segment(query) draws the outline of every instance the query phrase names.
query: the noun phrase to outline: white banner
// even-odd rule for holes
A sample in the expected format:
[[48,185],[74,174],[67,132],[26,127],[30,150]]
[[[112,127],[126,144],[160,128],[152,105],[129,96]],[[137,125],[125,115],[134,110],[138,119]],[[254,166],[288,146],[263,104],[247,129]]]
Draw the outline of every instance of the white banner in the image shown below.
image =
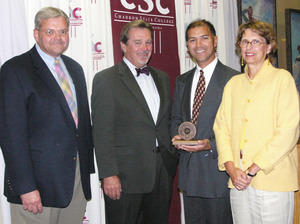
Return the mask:
[[235,52],[235,42],[237,33],[238,25],[237,4],[236,0],[207,0],[203,1],[195,0],[175,0],[176,5],[177,19],[177,23],[178,39],[179,45],[178,47],[179,51],[181,74],[195,67],[195,63],[191,61],[187,52],[186,46],[185,35],[185,31],[189,23],[198,18],[207,20],[211,22],[215,27],[218,38],[217,56],[224,64],[237,70],[240,70],[239,59]]

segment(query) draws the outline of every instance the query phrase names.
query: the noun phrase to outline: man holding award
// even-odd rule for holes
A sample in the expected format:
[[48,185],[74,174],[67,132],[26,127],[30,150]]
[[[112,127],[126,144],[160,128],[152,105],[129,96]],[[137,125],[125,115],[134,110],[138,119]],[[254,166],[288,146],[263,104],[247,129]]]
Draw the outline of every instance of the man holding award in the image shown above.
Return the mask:
[[226,172],[220,172],[218,169],[217,159],[218,157],[213,129],[214,120],[222,97],[223,89],[229,79],[240,72],[238,72],[222,64],[215,56],[215,50],[217,46],[217,38],[215,30],[212,24],[205,20],[197,20],[188,25],[186,32],[186,42],[189,53],[191,57],[197,64],[195,68],[185,73],[177,78],[175,88],[171,122],[171,132],[173,143],[180,153],[178,188],[183,191],[185,219],[186,224],[199,224],[210,223],[208,224],[232,223],[231,211],[227,183],[229,178]]

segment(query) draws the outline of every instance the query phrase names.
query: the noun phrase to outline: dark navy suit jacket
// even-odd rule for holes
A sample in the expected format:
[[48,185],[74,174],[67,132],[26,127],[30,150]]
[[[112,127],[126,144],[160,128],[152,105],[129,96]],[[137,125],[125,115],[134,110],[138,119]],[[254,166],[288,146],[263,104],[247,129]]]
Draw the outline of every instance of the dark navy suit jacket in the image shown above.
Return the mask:
[[78,110],[78,129],[76,126],[67,103],[59,85],[38,53],[34,46],[31,50],[6,62],[1,68],[0,77],[0,143],[6,164],[5,175],[5,195],[9,202],[21,204],[20,195],[36,190],[40,192],[43,206],[52,207],[64,207],[68,205],[72,198],[74,183],[77,152],[79,156],[82,186],[86,199],[91,199],[90,178],[90,173],[94,172],[93,149],[89,108],[84,74],[81,66],[69,57],[62,55],[64,63],[74,83],[77,98]]

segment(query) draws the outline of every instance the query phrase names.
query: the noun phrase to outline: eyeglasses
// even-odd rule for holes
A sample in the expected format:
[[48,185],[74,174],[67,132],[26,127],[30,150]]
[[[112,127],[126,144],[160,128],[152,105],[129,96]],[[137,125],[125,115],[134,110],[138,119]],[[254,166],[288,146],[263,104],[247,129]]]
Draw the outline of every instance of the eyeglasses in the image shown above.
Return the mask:
[[68,29],[59,30],[57,31],[50,29],[46,30],[39,30],[40,32],[44,32],[47,36],[52,37],[56,35],[57,34],[60,36],[64,36],[68,35],[69,31]]
[[253,48],[257,48],[261,46],[261,44],[265,44],[267,42],[262,42],[258,40],[254,40],[250,41],[246,40],[242,40],[239,45],[239,46],[243,48],[247,47],[249,43],[250,43],[250,44]]

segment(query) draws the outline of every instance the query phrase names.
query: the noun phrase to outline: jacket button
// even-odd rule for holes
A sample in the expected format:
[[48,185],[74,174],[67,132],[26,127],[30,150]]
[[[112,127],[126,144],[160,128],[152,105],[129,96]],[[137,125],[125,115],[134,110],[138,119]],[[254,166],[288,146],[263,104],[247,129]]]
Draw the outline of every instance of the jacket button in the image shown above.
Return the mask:
[[157,147],[153,149],[153,153],[157,153],[160,152],[160,148],[158,147]]

